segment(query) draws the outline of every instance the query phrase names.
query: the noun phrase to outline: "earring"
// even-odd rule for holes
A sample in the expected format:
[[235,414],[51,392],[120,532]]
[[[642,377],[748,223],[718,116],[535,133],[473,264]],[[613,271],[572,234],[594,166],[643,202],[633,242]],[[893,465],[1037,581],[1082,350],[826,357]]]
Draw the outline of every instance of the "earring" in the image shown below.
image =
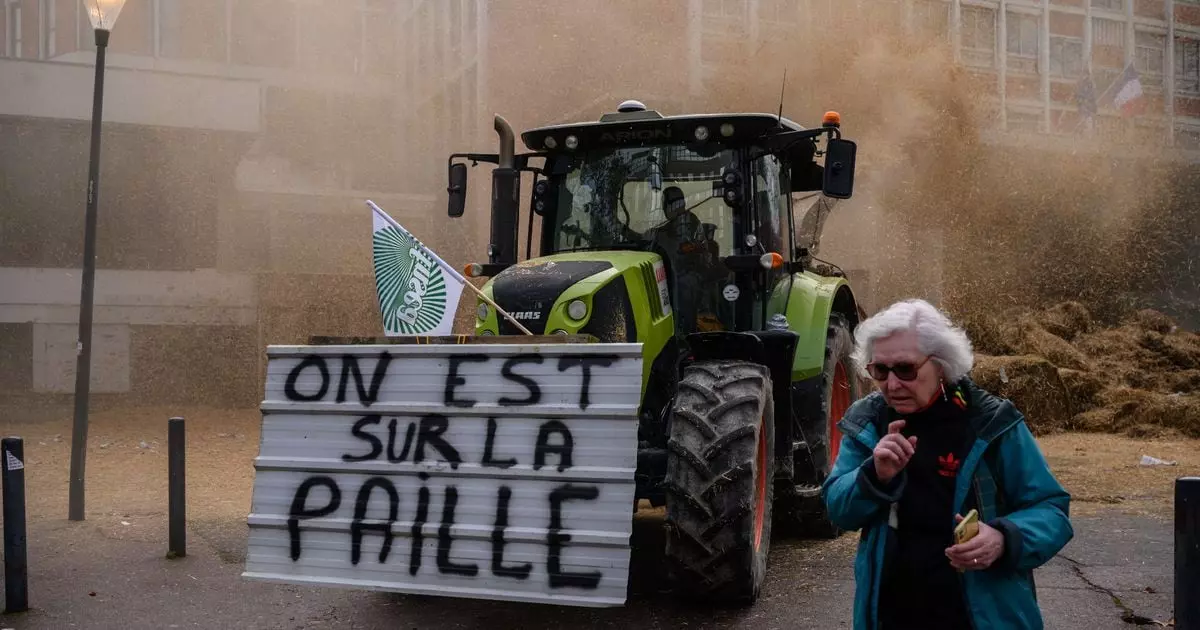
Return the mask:
[[948,402],[948,397],[945,388],[945,384],[944,380],[939,382],[939,384],[943,398],[943,400]]

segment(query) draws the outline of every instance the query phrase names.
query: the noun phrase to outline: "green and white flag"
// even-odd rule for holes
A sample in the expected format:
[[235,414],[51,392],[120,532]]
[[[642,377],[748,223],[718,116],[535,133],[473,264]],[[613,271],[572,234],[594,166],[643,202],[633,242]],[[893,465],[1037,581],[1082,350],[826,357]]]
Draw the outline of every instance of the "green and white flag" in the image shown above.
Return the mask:
[[421,243],[409,232],[371,201],[366,201],[373,213],[373,258],[377,290],[386,336],[428,335],[434,336],[451,334],[454,319],[466,279]]

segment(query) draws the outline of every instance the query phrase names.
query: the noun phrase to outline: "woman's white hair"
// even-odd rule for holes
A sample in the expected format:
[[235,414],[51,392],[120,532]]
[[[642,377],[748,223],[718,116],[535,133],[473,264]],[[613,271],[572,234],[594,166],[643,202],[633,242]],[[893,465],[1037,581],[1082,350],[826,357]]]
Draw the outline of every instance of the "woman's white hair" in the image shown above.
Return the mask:
[[926,301],[918,299],[910,299],[895,303],[864,321],[855,330],[856,346],[853,355],[854,364],[866,375],[865,367],[872,360],[874,342],[900,332],[911,331],[916,334],[919,350],[941,366],[946,381],[953,383],[966,376],[972,370],[974,357],[972,345],[966,333],[960,328],[955,326],[945,314]]

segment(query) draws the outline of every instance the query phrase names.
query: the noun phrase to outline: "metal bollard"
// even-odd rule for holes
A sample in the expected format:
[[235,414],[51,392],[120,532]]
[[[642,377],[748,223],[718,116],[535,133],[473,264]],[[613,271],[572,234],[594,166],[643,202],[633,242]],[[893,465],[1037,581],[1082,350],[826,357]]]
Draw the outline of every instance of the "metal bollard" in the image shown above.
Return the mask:
[[183,417],[174,417],[169,419],[168,434],[169,501],[169,545],[168,558],[182,557],[186,556],[185,445],[185,426]]
[[1174,592],[1175,626],[1176,630],[1200,630],[1200,477],[1185,477],[1176,479],[1175,492],[1175,567]]
[[3,453],[2,489],[3,493],[5,602],[5,613],[22,612],[28,610],[28,578],[25,485],[24,474],[23,440],[18,437],[7,437],[0,441],[0,449]]

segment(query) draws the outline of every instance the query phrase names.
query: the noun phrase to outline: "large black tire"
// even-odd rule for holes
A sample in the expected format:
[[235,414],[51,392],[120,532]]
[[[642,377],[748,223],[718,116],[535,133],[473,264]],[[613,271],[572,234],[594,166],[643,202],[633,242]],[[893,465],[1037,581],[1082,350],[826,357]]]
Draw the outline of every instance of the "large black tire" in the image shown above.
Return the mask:
[[837,425],[850,405],[864,394],[864,383],[852,368],[851,357],[853,342],[848,322],[841,313],[832,313],[827,330],[824,366],[818,390],[819,400],[810,401],[799,411],[807,416],[802,420],[806,451],[797,454],[797,474],[800,481],[787,496],[786,507],[780,515],[789,533],[812,538],[836,538],[843,532],[829,518],[820,493],[821,485],[829,475],[835,462],[842,437]]
[[814,458],[822,481],[830,473],[835,462],[842,435],[836,425],[853,402],[862,396],[861,381],[855,373],[851,361],[853,341],[848,323],[840,313],[832,313],[828,326],[821,389],[821,414],[824,420],[820,423],[816,438],[820,448],[814,447]]
[[[823,419],[817,431],[817,438],[813,450],[813,457],[822,482],[828,477],[836,461],[842,436],[837,424],[851,404],[862,396],[862,383],[852,366],[853,340],[847,320],[840,313],[833,313],[830,318],[827,334],[821,392],[821,415]],[[806,502],[803,526],[806,535],[822,538],[836,538],[843,532],[829,519],[824,502],[819,496],[816,500]]]
[[758,598],[766,573],[767,555],[770,543],[773,498],[774,454],[774,408],[770,372],[765,366],[742,361],[704,361],[690,365],[683,371],[671,417],[666,480],[666,556],[677,594],[720,605],[748,605]]

